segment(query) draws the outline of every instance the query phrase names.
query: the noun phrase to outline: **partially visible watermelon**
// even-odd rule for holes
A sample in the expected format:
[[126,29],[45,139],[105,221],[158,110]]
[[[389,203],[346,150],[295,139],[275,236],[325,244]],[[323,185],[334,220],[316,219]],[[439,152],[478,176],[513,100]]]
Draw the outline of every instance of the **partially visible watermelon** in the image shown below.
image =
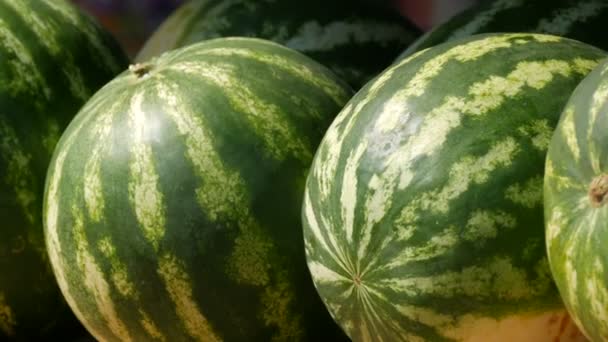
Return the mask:
[[395,12],[355,0],[314,0],[304,1],[282,0],[206,0],[188,2],[170,16],[149,40],[136,58],[137,61],[144,61],[163,52],[199,41],[212,38],[232,36],[248,36],[268,39],[299,51],[328,67],[357,89],[388,66],[398,55],[404,49],[420,35],[420,31]]
[[546,243],[552,273],[566,305],[575,321],[592,341],[608,341],[608,251],[605,240],[608,236],[608,166],[606,162],[608,155],[608,61],[597,68],[577,87],[566,106],[548,149],[544,182],[544,200],[546,227]]
[[486,34],[437,45],[392,66],[357,93],[333,122],[316,153],[308,178],[302,212],[308,265],[319,293],[335,318],[354,341],[466,341],[545,342],[582,340],[567,314],[551,276],[545,250],[542,197],[542,182],[546,149],[563,107],[574,88],[606,54],[597,48],[575,41],[554,36],[527,34]]
[[462,38],[475,34],[498,32],[530,32],[550,34],[571,38],[596,46],[603,49],[608,49],[608,35],[605,31],[605,25],[608,20],[608,1],[604,0],[494,0],[492,1],[482,1],[425,34],[412,44],[399,56],[398,60],[424,49],[444,42]]
[[63,0],[0,0],[0,222],[0,340],[47,341],[66,341],[72,336],[85,333],[62,297],[52,272],[44,242],[41,212],[45,175],[56,143],[64,129],[89,97],[111,78],[127,67],[128,61],[116,42],[91,19]]

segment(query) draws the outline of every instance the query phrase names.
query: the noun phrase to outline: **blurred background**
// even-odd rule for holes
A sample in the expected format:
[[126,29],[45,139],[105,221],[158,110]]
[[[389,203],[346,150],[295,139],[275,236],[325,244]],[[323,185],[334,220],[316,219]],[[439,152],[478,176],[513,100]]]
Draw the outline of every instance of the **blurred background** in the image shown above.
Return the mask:
[[[167,16],[181,4],[188,0],[71,0],[85,11],[92,15],[117,38],[127,53],[132,57],[137,53],[145,41]],[[381,5],[391,7],[425,31],[433,26],[447,19],[459,11],[473,4],[476,0],[371,0]],[[203,1],[201,0],[189,0],[192,1]]]

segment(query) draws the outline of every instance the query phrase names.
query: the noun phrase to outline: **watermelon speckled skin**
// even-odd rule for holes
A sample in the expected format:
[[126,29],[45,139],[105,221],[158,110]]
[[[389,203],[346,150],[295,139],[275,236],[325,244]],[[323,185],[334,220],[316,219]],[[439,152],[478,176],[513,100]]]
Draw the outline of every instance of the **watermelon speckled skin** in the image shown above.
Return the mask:
[[299,51],[305,54],[331,69],[340,77],[357,89],[388,66],[404,49],[420,35],[420,31],[397,13],[355,0],[315,0],[303,1],[281,0],[203,0],[188,2],[171,15],[146,43],[136,58],[139,61],[144,61],[165,51],[206,39],[231,36],[248,36],[268,39]]
[[608,284],[607,261],[608,255],[604,239],[608,233],[607,217],[608,169],[606,163],[608,115],[608,62],[604,62],[591,73],[576,89],[565,108],[548,150],[545,174],[544,197],[546,228],[546,242],[551,270],[563,299],[571,315],[591,341],[608,341]]
[[85,332],[63,299],[55,280],[45,248],[41,213],[45,174],[54,148],[62,132],[86,100],[105,83],[127,67],[128,61],[116,42],[91,19],[63,0],[1,0],[0,6],[0,255],[0,340],[46,341],[65,340]]
[[485,34],[439,45],[418,53],[388,69],[354,96],[331,125],[316,153],[307,182],[302,212],[308,265],[317,288],[332,315],[354,341],[569,341],[583,338],[569,320],[551,276],[544,248],[542,194],[542,182],[546,149],[563,107],[572,91],[606,53],[591,46],[555,36],[524,34]]
[[494,0],[492,1],[482,1],[426,33],[404,51],[398,59],[404,58],[418,51],[450,40],[459,39],[475,34],[501,32],[530,32],[556,35],[578,40],[608,51],[608,36],[603,30],[608,17],[608,0]]
[[74,311],[93,335],[103,341],[341,341],[347,338],[330,316],[316,292],[306,265],[300,216],[305,180],[315,150],[330,122],[352,95],[352,90],[326,68],[299,53],[268,41],[249,38],[220,38],[174,50],[152,61],[134,66],[101,89],[82,109],[60,140],[47,178],[44,211],[46,239],[53,267],[63,293]]

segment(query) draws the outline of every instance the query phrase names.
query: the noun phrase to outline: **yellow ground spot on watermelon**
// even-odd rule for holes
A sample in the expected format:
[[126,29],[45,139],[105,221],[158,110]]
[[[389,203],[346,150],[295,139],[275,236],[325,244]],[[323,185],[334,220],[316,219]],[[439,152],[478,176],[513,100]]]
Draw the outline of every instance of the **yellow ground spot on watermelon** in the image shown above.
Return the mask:
[[229,268],[234,279],[240,282],[257,286],[266,286],[270,281],[270,272],[272,267],[277,265],[271,263],[269,256],[273,248],[273,243],[260,230],[256,223],[252,220],[251,225],[244,227],[240,227],[240,234],[235,240],[232,254],[229,260]]
[[[304,80],[318,88],[322,89],[335,103],[341,107],[349,100],[352,95],[346,88],[341,86],[326,74],[320,73],[306,65],[302,63],[294,63],[289,59],[281,56],[268,53],[261,53],[245,48],[214,48],[202,52],[202,54],[208,55],[223,56],[231,57],[236,56],[253,60],[271,66],[277,67],[293,75],[300,80]],[[262,44],[268,44],[279,47],[279,45],[267,42]]]
[[402,315],[410,320],[421,323],[426,326],[442,326],[449,325],[454,323],[454,316],[442,314],[435,311],[426,307],[414,305],[415,304],[398,304],[394,306]]
[[361,143],[357,145],[356,149],[351,152],[346,162],[342,184],[342,190],[340,198],[342,205],[341,211],[342,217],[342,223],[346,231],[346,237],[349,244],[352,244],[353,240],[353,234],[355,211],[357,201],[358,179],[357,172],[359,163],[367,148],[367,144],[365,138]]
[[[474,17],[463,26],[452,32],[446,41],[467,37],[480,32],[480,29],[491,23],[496,17],[498,13],[516,7],[520,6],[523,0],[497,0],[499,1],[494,1],[488,9],[483,11],[478,11]],[[523,43],[526,43],[525,39]]]
[[574,116],[575,112],[574,107],[568,106],[562,115],[562,121],[560,124],[561,129],[561,133],[565,140],[567,146],[570,150],[572,154],[575,161],[580,160],[580,151],[576,135],[575,119]]
[[323,162],[317,162],[313,171],[318,183],[320,195],[323,200],[327,200],[329,197],[333,188],[333,178],[336,172],[345,136],[350,130],[355,121],[355,115],[353,115],[353,109],[352,104],[348,104],[336,118],[326,133],[323,143],[319,149],[319,156]]
[[9,80],[3,80],[7,83],[3,87],[12,93],[17,94],[28,92],[37,96],[43,96],[48,100],[51,96],[51,91],[46,81],[40,73],[38,68],[33,59],[31,53],[21,41],[19,37],[16,37],[5,21],[0,19],[0,44],[10,53],[14,54],[15,58],[10,58],[8,63],[18,77],[13,77]]
[[237,172],[227,169],[213,144],[214,138],[211,132],[207,130],[204,124],[191,108],[185,106],[182,100],[177,98],[179,93],[175,85],[164,84],[159,81],[157,95],[167,106],[166,114],[170,116],[176,125],[179,133],[185,137],[188,157],[194,167],[196,175],[200,178],[202,184],[196,189],[197,199],[201,207],[210,220],[215,221],[225,218],[232,218],[249,217],[248,206],[250,202],[244,181]]
[[56,145],[59,140],[61,135],[61,131],[59,125],[55,119],[51,118],[47,118],[47,121],[45,125],[45,130],[47,130],[43,133],[42,140],[42,144],[49,156],[53,153]]
[[15,130],[0,118],[0,156],[6,166],[6,173],[4,181],[12,188],[15,193],[17,202],[26,218],[29,223],[33,224],[39,215],[36,208],[36,195],[33,190],[35,186],[36,181],[31,170],[31,155],[26,152],[20,142]]
[[143,93],[138,93],[133,96],[129,113],[129,130],[133,134],[131,146],[132,157],[130,167],[130,177],[128,186],[130,201],[146,238],[157,251],[165,232],[165,211],[163,194],[159,191],[159,177],[155,168],[151,146],[147,144],[154,130],[153,118],[147,118],[142,106],[143,100]]
[[15,333],[15,328],[17,325],[14,312],[12,308],[7,304],[4,293],[0,293],[0,329],[5,335],[9,336],[13,336]]
[[201,341],[218,342],[222,340],[216,334],[207,320],[200,311],[193,297],[192,283],[183,265],[179,262],[175,256],[169,254],[165,254],[159,258],[159,264],[158,273],[163,281],[171,299],[175,305],[176,312],[187,332],[190,336]]
[[279,272],[274,280],[272,285],[265,288],[261,299],[263,308],[262,311],[262,317],[266,326],[272,326],[276,327],[277,333],[272,337],[271,341],[294,341],[303,339],[304,331],[302,327],[302,319],[301,315],[294,312],[292,308],[293,296],[293,290],[284,272]]
[[441,298],[451,298],[462,296],[482,299],[487,297],[498,298],[502,300],[520,300],[532,298],[544,290],[550,281],[544,282],[533,279],[528,279],[526,271],[515,267],[507,257],[497,256],[484,264],[465,267],[460,272],[450,271],[428,277],[413,277],[401,279],[389,278],[378,280],[378,285],[387,287],[398,293],[410,296],[431,295]]
[[70,4],[59,1],[44,1],[45,5],[55,11],[72,24],[73,28],[80,30],[86,37],[87,44],[91,44],[95,49],[96,54],[108,69],[116,73],[122,70],[123,65],[119,65],[117,59],[113,57],[111,51],[103,41],[97,25],[93,24],[88,17],[82,15],[76,7]]
[[505,316],[498,319],[470,314],[463,316],[456,322],[442,326],[440,332],[444,338],[456,341],[479,342],[485,342],[489,341],[498,342],[524,341],[531,342],[581,342],[586,340],[576,333],[576,327],[572,324],[563,325],[562,320],[569,316],[564,309],[546,309],[543,311],[518,313]]
[[140,321],[141,325],[148,334],[151,337],[155,340],[163,342],[167,340],[158,327],[152,320],[144,311],[140,309],[139,313],[142,318]]
[[538,176],[526,181],[523,185],[518,183],[510,185],[505,192],[505,197],[509,200],[515,203],[530,209],[535,207],[539,207],[542,205],[543,195],[543,177]]
[[542,119],[540,120],[535,120],[530,123],[525,125],[518,128],[518,131],[523,135],[530,138],[534,147],[538,149],[539,151],[546,152],[552,137],[553,133],[553,129],[549,125],[547,119]]
[[226,97],[236,112],[240,113],[239,117],[246,121],[251,126],[253,133],[262,138],[265,146],[263,150],[270,154],[275,159],[282,160],[291,156],[303,161],[310,161],[313,155],[311,143],[297,133],[285,118],[286,114],[278,106],[259,97],[248,86],[243,84],[239,70],[228,64],[210,64],[199,62],[184,62],[174,65],[171,69],[211,82],[225,91]]
[[[344,252],[342,245],[337,242],[336,238],[332,232],[338,227],[333,227],[328,220],[322,216],[320,217],[321,225],[315,215],[312,205],[310,195],[307,187],[304,194],[304,201],[303,208],[305,220],[308,224],[309,231],[314,239],[329,256],[349,274],[355,274],[354,267],[351,263],[347,253]],[[328,230],[333,231],[327,234],[327,239],[322,235],[322,230]]]
[[502,166],[509,165],[516,155],[520,150],[519,146],[514,138],[510,137],[506,137],[505,139],[494,144],[486,154],[479,157],[466,156],[452,166],[448,179],[447,185],[438,192],[428,192],[421,195],[414,203],[419,203],[421,209],[437,213],[445,213],[449,211],[449,202],[467,191],[471,184],[482,184],[488,181],[492,172]]
[[[126,326],[120,319],[111,295],[111,289],[102,271],[97,264],[93,256],[86,236],[84,224],[83,214],[77,206],[73,205],[72,210],[73,226],[71,227],[74,235],[74,241],[76,252],[76,261],[79,274],[84,275],[83,283],[87,291],[92,297],[96,305],[96,309],[106,323],[108,328],[115,337],[122,341],[131,341],[132,339]],[[84,322],[87,327],[96,338],[103,340],[108,337],[103,333],[99,333],[94,325],[89,325],[86,317]],[[88,314],[87,318],[92,317]]]
[[471,214],[471,215],[467,222],[463,237],[465,239],[474,243],[478,243],[483,244],[486,239],[493,239],[498,235],[499,229],[504,228],[508,229],[516,226],[517,222],[514,216],[499,210],[497,211],[477,210]]
[[539,21],[538,25],[534,31],[537,32],[544,32],[555,35],[564,36],[571,32],[572,27],[578,22],[584,22],[591,18],[600,15],[602,9],[607,7],[608,4],[601,0],[599,1],[587,1],[578,3],[574,2],[572,7],[562,8],[548,18],[544,18]]

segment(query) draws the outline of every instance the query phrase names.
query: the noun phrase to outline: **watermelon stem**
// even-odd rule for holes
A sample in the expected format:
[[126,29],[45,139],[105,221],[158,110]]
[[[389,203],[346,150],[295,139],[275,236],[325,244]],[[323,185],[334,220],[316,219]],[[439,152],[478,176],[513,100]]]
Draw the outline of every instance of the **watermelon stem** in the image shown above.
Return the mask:
[[129,70],[134,73],[137,78],[140,79],[147,75],[152,69],[152,64],[148,63],[137,63],[129,66]]
[[594,208],[598,208],[602,206],[606,201],[606,196],[608,193],[608,174],[604,174],[595,178],[591,183],[589,191],[589,196],[591,203]]

